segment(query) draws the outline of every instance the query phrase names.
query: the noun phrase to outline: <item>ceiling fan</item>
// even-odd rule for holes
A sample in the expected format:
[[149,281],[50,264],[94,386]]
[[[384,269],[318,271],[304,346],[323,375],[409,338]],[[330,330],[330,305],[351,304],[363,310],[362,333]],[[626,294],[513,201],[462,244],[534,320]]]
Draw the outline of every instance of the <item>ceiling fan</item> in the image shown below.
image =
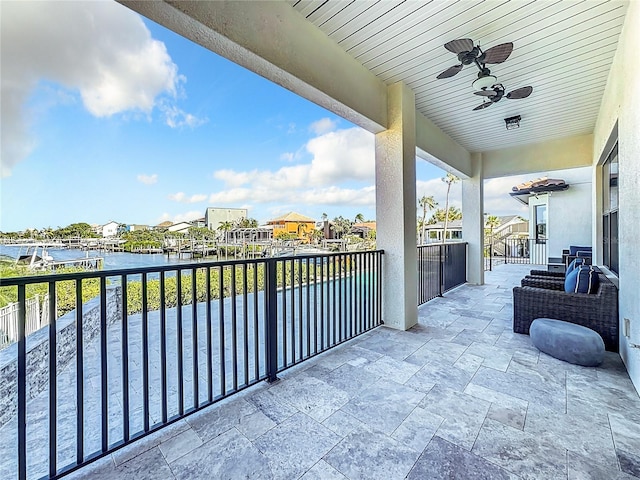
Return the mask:
[[488,101],[483,102],[482,104],[474,108],[473,110],[480,110],[488,107],[499,101],[504,97],[511,99],[521,99],[526,98],[533,92],[533,87],[529,86],[519,88],[511,91],[505,95],[505,90],[503,84],[495,84],[490,88],[486,88],[482,90],[473,92],[474,94],[485,97]]
[[486,66],[486,64],[499,64],[507,60],[513,51],[513,43],[509,42],[497,45],[484,51],[478,46],[474,46],[472,39],[465,38],[450,41],[444,45],[447,50],[457,55],[460,64],[450,67],[435,78],[439,79],[450,78],[460,72],[465,65],[475,64],[479,70],[478,77],[472,84],[475,94],[486,97],[487,101],[472,110],[478,110],[486,108],[501,100],[505,96],[509,99],[520,99],[528,97],[533,91],[532,86],[522,87],[512,91],[505,95],[505,90],[503,85],[497,82],[497,79]]

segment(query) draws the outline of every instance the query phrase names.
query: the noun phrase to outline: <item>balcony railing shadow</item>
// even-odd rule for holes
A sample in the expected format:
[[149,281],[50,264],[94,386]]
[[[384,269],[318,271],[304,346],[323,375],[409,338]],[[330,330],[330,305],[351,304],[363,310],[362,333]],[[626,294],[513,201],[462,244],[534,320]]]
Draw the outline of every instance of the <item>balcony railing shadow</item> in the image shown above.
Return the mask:
[[[76,468],[263,380],[275,381],[280,372],[359,335],[381,324],[382,250],[148,268],[1,279],[0,286],[5,293],[17,295],[17,342],[0,351],[1,372],[0,445],[2,478],[55,477]],[[33,291],[40,283],[48,293],[48,326],[27,336],[26,306]]]

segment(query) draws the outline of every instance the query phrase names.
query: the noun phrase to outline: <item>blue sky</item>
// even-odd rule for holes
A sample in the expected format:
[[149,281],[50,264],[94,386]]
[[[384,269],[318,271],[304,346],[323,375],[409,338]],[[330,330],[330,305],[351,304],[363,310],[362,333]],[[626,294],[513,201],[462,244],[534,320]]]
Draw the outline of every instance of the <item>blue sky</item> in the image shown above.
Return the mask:
[[[0,231],[62,226],[81,221],[99,225],[111,221],[154,225],[166,220],[179,221],[202,217],[207,206],[248,207],[250,217],[263,221],[291,210],[319,219],[320,215],[375,218],[374,135],[136,14],[119,4],[108,2],[72,2],[66,3],[2,2],[2,162]],[[421,160],[417,161],[418,195],[433,195],[444,206],[445,186],[440,180],[445,172]],[[515,201],[496,203],[492,213],[521,213]],[[460,207],[460,186],[453,187],[450,201]],[[509,181],[495,190],[505,192],[518,181]],[[54,15],[60,22],[49,22]]]

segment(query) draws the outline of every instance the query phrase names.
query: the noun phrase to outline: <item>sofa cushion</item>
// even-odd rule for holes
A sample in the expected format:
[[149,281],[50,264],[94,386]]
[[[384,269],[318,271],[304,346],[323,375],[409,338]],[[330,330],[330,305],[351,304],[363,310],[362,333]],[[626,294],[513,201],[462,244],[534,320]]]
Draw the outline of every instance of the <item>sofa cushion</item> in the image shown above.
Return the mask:
[[565,273],[565,277],[575,269],[579,266],[585,263],[585,259],[583,258],[576,258],[571,261],[571,262],[567,268]]
[[577,282],[578,268],[574,268],[573,270],[567,273],[565,277],[564,288],[565,292],[572,293],[574,292]]
[[564,288],[565,292],[574,293],[587,293],[592,294],[597,292],[599,284],[599,277],[598,272],[589,265],[579,265],[566,275]]
[[573,246],[573,245],[569,247],[569,255],[572,256],[576,256],[578,251],[585,252],[590,252],[592,251],[592,247],[582,246]]

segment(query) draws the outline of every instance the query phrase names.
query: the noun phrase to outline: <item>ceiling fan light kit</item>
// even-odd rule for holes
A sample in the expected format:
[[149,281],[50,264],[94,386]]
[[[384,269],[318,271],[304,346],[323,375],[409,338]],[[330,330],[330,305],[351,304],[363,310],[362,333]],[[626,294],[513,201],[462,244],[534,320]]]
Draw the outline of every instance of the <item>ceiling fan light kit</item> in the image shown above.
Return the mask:
[[480,76],[472,83],[472,87],[477,91],[485,90],[491,87],[497,83],[497,78],[492,75],[486,75]]
[[485,97],[485,101],[472,110],[480,110],[488,107],[499,101],[504,97],[511,99],[525,99],[533,92],[533,87],[529,86],[518,88],[505,95],[505,87],[497,81],[497,77],[492,74],[485,64],[498,64],[507,60],[513,51],[513,43],[509,42],[492,47],[483,52],[479,45],[475,47],[472,39],[464,38],[450,41],[444,45],[445,49],[457,55],[460,64],[450,67],[435,78],[443,79],[452,77],[459,73],[465,65],[475,64],[479,70],[478,77],[472,84],[475,94]]

